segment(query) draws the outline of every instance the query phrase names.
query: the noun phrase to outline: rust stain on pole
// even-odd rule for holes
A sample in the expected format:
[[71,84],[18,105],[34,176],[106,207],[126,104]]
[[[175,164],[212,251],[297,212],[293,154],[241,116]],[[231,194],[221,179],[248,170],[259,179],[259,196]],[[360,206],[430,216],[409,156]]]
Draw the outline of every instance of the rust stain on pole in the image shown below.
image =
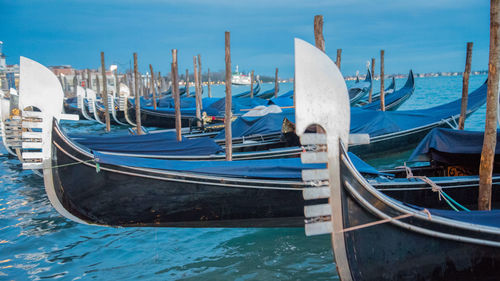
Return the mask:
[[177,49],[172,49],[172,85],[174,92],[173,91],[174,96],[175,110],[175,124],[177,140],[179,143],[182,139],[181,130],[181,118],[180,97],[178,75]]
[[484,137],[479,172],[480,179],[479,183],[478,210],[491,210],[492,180],[492,175],[496,145],[497,127],[498,88],[499,84],[498,70],[499,62],[499,54],[500,50],[498,42],[500,38],[499,30],[500,20],[499,8],[500,0],[491,0],[490,5],[490,36],[489,59],[488,69],[487,100],[486,117]]
[[467,45],[466,60],[466,64],[465,69],[463,75],[463,82],[462,95],[461,110],[458,129],[463,130],[464,128],[467,111],[469,78],[471,69],[471,62],[473,43],[468,41]]
[[384,55],[385,51],[381,49],[380,54],[381,58],[380,59],[380,81],[381,81],[380,95],[381,111],[385,111],[385,102],[384,83]]
[[225,126],[225,137],[226,161],[232,161],[232,130],[231,126],[232,112],[232,104],[231,81],[231,77],[232,73],[231,68],[230,38],[230,32],[225,31],[225,36],[225,79],[226,93],[225,116],[224,120]]
[[139,135],[143,134],[141,124],[141,119],[140,102],[139,89],[138,87],[139,83],[137,59],[137,53],[133,52],[134,64],[134,82],[135,102],[135,112],[136,118],[137,134]]
[[321,15],[316,15],[314,18],[314,32],[315,42],[315,46],[324,52],[325,52],[325,43],[323,35],[323,16]]
[[105,107],[105,117],[106,131],[109,132],[110,130],[110,123],[109,106],[107,90],[107,83],[106,70],[105,63],[104,52],[101,52],[101,68],[102,72],[103,88],[102,96],[103,100],[103,103]]
[[373,85],[373,81],[375,78],[375,58],[372,58],[371,61],[371,70],[372,80],[372,84],[370,89],[368,103],[371,103],[372,101]]

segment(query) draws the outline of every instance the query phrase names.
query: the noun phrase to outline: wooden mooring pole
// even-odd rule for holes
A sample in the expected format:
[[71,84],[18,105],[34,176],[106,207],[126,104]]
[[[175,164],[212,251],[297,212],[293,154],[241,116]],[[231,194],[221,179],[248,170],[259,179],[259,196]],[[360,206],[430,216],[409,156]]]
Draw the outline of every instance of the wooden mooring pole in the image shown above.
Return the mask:
[[372,80],[372,84],[370,89],[368,103],[371,103],[372,101],[373,85],[373,81],[375,78],[375,58],[372,58],[371,61],[371,70]]
[[278,68],[276,68],[275,73],[275,80],[274,95],[275,99],[278,95],[279,89],[279,83],[278,72]]
[[225,34],[225,84],[226,88],[225,111],[225,116],[224,120],[225,126],[225,139],[226,161],[232,161],[232,130],[231,126],[232,112],[232,104],[231,81],[231,77],[232,73],[231,68],[230,38],[230,32],[226,31]]
[[321,15],[316,15],[314,18],[314,32],[315,42],[315,46],[324,52],[325,52],[325,43],[323,35],[323,16]]
[[119,97],[120,93],[120,82],[118,78],[118,73],[117,69],[115,69],[113,75],[114,73],[115,87],[115,96],[118,97]]
[[337,49],[337,51],[336,64],[339,70],[341,69],[341,57],[342,49]]
[[207,88],[208,96],[209,98],[213,97],[211,95],[211,81],[210,74],[210,70],[208,67],[207,72],[208,72],[207,75],[208,76],[207,79],[208,80],[207,83]]
[[181,120],[180,94],[179,90],[178,71],[177,53],[177,49],[172,49],[172,86],[174,98],[175,108],[175,125],[176,131],[177,141],[182,141],[181,128],[182,125]]
[[202,75],[202,71],[201,66],[202,68],[201,59],[201,55],[199,54],[197,55],[198,63],[198,80],[200,95],[199,94],[200,103],[201,105],[202,91],[202,80],[203,82]]
[[385,102],[384,83],[384,55],[385,51],[381,49],[380,54],[380,95],[381,111],[385,111]]
[[[189,82],[189,72],[187,68],[186,71],[185,80],[185,84],[186,96],[189,97],[190,97]],[[195,91],[196,89],[196,84],[195,86]]]
[[87,83],[86,87],[87,89],[91,89],[92,83],[91,74],[90,69],[87,69]]
[[102,72],[103,88],[102,96],[104,105],[105,107],[105,116],[106,132],[110,132],[110,123],[109,106],[107,90],[107,83],[106,70],[104,52],[101,52],[101,68]]
[[[199,83],[199,74],[196,57],[195,55],[193,58],[194,73],[195,95],[196,116],[197,120],[200,120],[201,120],[201,105],[199,101],[200,100],[201,90]],[[197,126],[201,128],[201,122],[197,121]]]
[[153,68],[151,64],[148,66],[150,67],[151,77],[150,85],[152,93],[153,103],[153,107],[155,111],[157,107],[156,95],[156,91],[154,75]]
[[498,70],[499,64],[499,54],[500,50],[499,45],[500,36],[499,32],[500,18],[499,8],[500,4],[500,0],[490,0],[490,37],[489,58],[488,71],[487,94],[487,100],[486,117],[484,137],[479,172],[480,179],[479,183],[478,210],[491,210],[492,180],[492,175],[496,145],[497,127],[498,88],[499,84]]
[[133,52],[134,66],[134,82],[135,102],[135,112],[136,118],[137,134],[139,135],[143,134],[142,130],[141,121],[140,99],[139,90],[139,75],[138,70],[137,53]]
[[467,112],[469,78],[471,69],[471,60],[473,44],[472,42],[468,42],[467,45],[466,60],[466,64],[465,69],[463,75],[462,99],[461,104],[461,110],[458,129],[463,130],[465,125],[465,121]]
[[251,78],[250,82],[251,80],[250,87],[250,97],[253,98],[254,96],[254,91],[253,87],[254,81],[254,70],[252,70],[251,73],[251,77],[249,78]]

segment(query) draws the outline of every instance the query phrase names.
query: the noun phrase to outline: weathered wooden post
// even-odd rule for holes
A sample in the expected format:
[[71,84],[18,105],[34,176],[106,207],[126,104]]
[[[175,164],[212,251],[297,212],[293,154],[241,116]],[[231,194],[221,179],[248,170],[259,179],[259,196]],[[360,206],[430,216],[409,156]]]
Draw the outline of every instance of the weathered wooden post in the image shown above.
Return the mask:
[[134,84],[135,91],[134,89],[135,95],[135,112],[136,118],[137,134],[139,135],[143,134],[142,130],[141,121],[140,99],[139,90],[139,75],[138,70],[137,53],[133,52],[134,64]]
[[[188,69],[186,69],[185,80],[185,86],[186,96],[189,97],[190,97],[189,82],[189,73]],[[196,90],[196,84],[195,86],[195,92]]]
[[158,95],[162,94],[161,93],[161,90],[163,86],[163,82],[162,80],[161,73],[159,70],[157,78],[158,83],[157,86],[158,84],[157,90],[158,88]]
[[337,51],[336,64],[339,70],[341,69],[341,57],[342,49],[337,49]]
[[373,84],[373,80],[375,79],[375,58],[372,58],[371,61],[371,70],[372,80],[372,84],[370,89],[368,103],[371,103],[372,101]]
[[466,60],[466,64],[465,69],[463,75],[463,82],[462,95],[461,110],[458,129],[463,130],[464,128],[467,111],[468,96],[469,74],[470,76],[471,66],[471,60],[473,44],[472,42],[468,42],[467,45]]
[[201,55],[199,54],[197,55],[198,63],[198,79],[200,95],[199,94],[200,103],[201,105],[202,91],[202,72]]
[[115,96],[118,97],[119,97],[120,93],[120,84],[121,82],[119,81],[117,69],[115,69],[114,72],[115,89]]
[[231,126],[232,112],[232,104],[231,81],[231,77],[232,73],[231,68],[230,40],[230,32],[226,31],[225,34],[225,81],[226,90],[225,109],[225,116],[224,120],[225,126],[225,139],[226,161],[232,161],[232,130]]
[[325,52],[325,43],[323,35],[323,16],[321,15],[316,15],[314,18],[314,32],[315,42],[315,46],[324,52]]
[[210,70],[208,67],[207,71],[208,71],[207,77],[208,75],[207,79],[208,79],[207,83],[207,87],[208,97],[211,98],[211,87],[210,83],[211,84],[210,74]]
[[110,130],[110,123],[109,106],[107,90],[107,83],[106,70],[105,63],[104,52],[101,52],[101,67],[102,71],[103,89],[102,97],[104,106],[105,106],[105,115],[106,131],[109,132]]
[[384,83],[384,55],[385,51],[381,49],[380,53],[381,59],[380,57],[381,62],[379,63],[381,64],[380,69],[380,80],[381,86],[380,91],[380,95],[381,111],[385,111],[385,102]]
[[91,89],[92,87],[92,82],[90,69],[87,69],[87,83],[86,88]]
[[252,70],[251,73],[250,93],[250,97],[253,98],[254,96],[254,88],[253,90],[254,86],[253,88],[254,80],[254,70]]
[[151,87],[153,102],[153,107],[155,111],[157,107],[156,95],[156,91],[154,75],[153,68],[151,64],[148,66],[150,67],[151,77]]
[[100,85],[100,81],[98,73],[98,70],[96,70],[96,74],[95,78],[96,84],[96,90],[97,94],[102,95],[101,92]]
[[479,210],[491,210],[492,180],[492,175],[496,145],[497,127],[498,90],[499,82],[498,72],[499,62],[499,54],[500,50],[498,42],[500,39],[499,29],[500,21],[500,16],[499,12],[500,0],[490,0],[490,41],[489,56],[487,94],[487,103],[485,129],[479,172],[480,179],[479,186],[478,206]]
[[278,70],[278,68],[276,68],[275,73],[275,86],[274,97],[276,98],[278,96],[279,88]]
[[175,110],[175,125],[176,131],[177,141],[182,141],[181,128],[182,125],[181,120],[180,94],[179,91],[178,70],[177,53],[177,49],[172,49],[172,87],[174,96]]
[[[194,72],[195,96],[196,114],[196,118],[201,121],[201,106],[200,102],[201,90],[199,83],[199,73],[196,58],[194,55],[193,60]],[[197,120],[197,127],[201,127],[201,122]]]

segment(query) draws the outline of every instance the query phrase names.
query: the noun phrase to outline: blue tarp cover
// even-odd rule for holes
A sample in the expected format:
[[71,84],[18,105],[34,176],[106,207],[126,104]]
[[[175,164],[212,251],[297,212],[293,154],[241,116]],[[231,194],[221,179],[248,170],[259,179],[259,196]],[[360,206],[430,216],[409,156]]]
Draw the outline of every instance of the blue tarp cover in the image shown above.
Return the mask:
[[[232,122],[231,126],[232,128],[232,137],[234,138],[255,135],[265,135],[275,133],[280,133],[281,131],[284,118],[286,118],[294,123],[295,117],[294,111],[285,111],[281,113],[270,113],[266,115],[258,117],[244,117],[242,116]],[[222,130],[214,139],[225,139],[225,130]]]
[[472,211],[468,212],[464,211],[459,212],[450,210],[445,210],[429,209],[431,214],[463,222],[468,223],[476,224],[486,226],[496,227],[500,227],[500,210],[482,211]]
[[[431,150],[448,153],[459,154],[481,154],[484,137],[484,132],[476,131],[472,131],[456,130],[440,128],[435,128],[429,132],[425,138],[419,144],[410,157],[410,161],[431,161]],[[500,154],[500,145],[497,141],[496,154]],[[500,133],[497,133],[497,140],[500,136]]]
[[[457,100],[441,105],[426,109],[402,111],[381,111],[365,110],[358,108],[351,108],[351,133],[367,133],[372,137],[419,127],[429,124],[434,123],[453,116],[459,116],[461,105],[461,98]],[[480,88],[469,94],[467,111],[470,112],[476,110],[486,102],[486,93],[487,85],[485,82]]]
[[[326,168],[326,164],[303,164],[300,158],[268,159],[260,160],[222,161],[191,161],[169,160],[155,159],[134,157],[111,155],[98,152],[94,152],[97,162],[104,164],[109,164],[123,166],[147,168],[166,170],[171,171],[195,173],[216,176],[225,176],[249,178],[283,179],[296,180],[302,180],[301,170],[305,169],[322,169]],[[360,173],[379,173],[375,169],[356,157],[350,154],[351,159]]]
[[223,149],[210,138],[188,139],[183,138],[182,142],[177,142],[175,132],[168,132],[164,133],[156,133],[141,135],[109,136],[97,136],[85,138],[74,137],[73,140],[82,145],[92,150],[111,152],[152,155],[170,155],[174,156],[187,155],[201,156],[202,155],[212,155],[223,151]]

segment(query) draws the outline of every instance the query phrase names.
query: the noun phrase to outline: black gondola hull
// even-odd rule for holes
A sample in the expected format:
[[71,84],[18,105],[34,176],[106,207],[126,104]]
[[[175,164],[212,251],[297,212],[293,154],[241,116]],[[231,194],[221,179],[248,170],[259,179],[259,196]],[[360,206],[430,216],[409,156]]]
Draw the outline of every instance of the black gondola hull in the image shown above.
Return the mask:
[[[467,228],[444,224],[437,220],[418,219],[412,216],[398,220],[402,225],[390,222],[345,232],[344,237],[347,259],[353,280],[498,280],[500,273],[500,236],[496,233],[486,233],[472,228]],[[341,159],[341,196],[343,229],[348,228],[381,220],[380,212],[390,217],[396,217],[404,214],[401,210],[382,200],[367,189],[359,179]],[[492,246],[486,243],[498,244]]]

